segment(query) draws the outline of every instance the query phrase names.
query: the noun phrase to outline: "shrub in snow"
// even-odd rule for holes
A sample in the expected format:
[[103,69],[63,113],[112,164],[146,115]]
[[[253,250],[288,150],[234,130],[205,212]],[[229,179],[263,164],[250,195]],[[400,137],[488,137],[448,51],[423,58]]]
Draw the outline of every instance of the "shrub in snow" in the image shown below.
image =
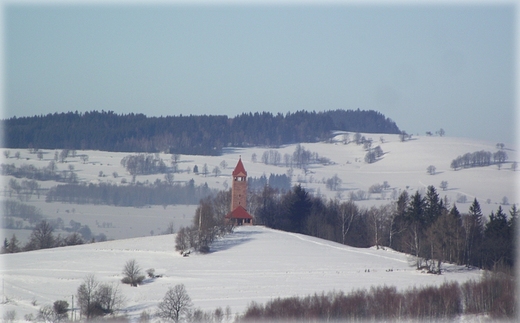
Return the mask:
[[134,258],[131,260],[127,261],[123,269],[123,273],[124,277],[121,282],[125,284],[130,284],[130,285],[135,287],[142,283],[143,279],[144,281],[145,276],[141,274],[141,269]]

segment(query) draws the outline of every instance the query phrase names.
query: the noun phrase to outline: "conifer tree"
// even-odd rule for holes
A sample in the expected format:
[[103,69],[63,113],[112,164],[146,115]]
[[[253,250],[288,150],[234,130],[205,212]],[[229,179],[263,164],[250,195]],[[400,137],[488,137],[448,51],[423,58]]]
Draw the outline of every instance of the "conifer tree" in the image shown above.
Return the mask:
[[479,202],[475,198],[472,204],[469,209],[469,214],[465,218],[466,244],[465,248],[466,250],[466,265],[470,265],[481,266],[481,258],[480,249],[482,245],[483,233],[484,229],[483,226],[482,213]]
[[440,198],[434,186],[430,185],[427,189],[425,200],[424,214],[425,216],[425,225],[428,226],[435,222],[437,218],[441,215],[441,213],[444,208],[443,202]]
[[514,229],[516,224],[516,222],[520,213],[516,206],[516,204],[513,204],[510,210],[510,217],[508,221],[508,224],[511,229]]
[[512,262],[512,266],[516,265],[514,260],[515,260],[517,241],[518,243],[517,236],[517,231],[516,227],[519,214],[519,210],[517,209],[516,204],[513,204],[510,210],[510,217],[508,221],[509,235],[509,243],[511,255]]
[[403,234],[407,229],[406,213],[406,209],[409,202],[409,196],[406,190],[399,195],[395,204],[395,214],[392,220],[391,226],[389,234],[389,247],[399,250],[403,251],[406,249],[403,242],[404,237]]
[[512,265],[512,254],[511,252],[512,246],[509,245],[510,240],[509,235],[509,228],[506,215],[503,211],[500,205],[497,211],[498,212],[490,214],[488,223],[486,223],[484,234],[485,239],[484,242],[484,250],[485,265],[488,269],[492,269],[499,265]]
[[8,243],[6,250],[7,253],[16,253],[21,251],[20,245],[19,244],[19,240],[17,239],[15,234],[14,233]]
[[419,258],[421,250],[425,220],[424,216],[424,212],[425,200],[417,190],[416,193],[412,196],[408,206],[406,210],[406,214],[405,216],[409,226],[409,230],[411,237],[411,248],[410,253],[416,256],[416,265],[418,269],[420,266],[420,262]]
[[299,233],[303,233],[304,223],[310,213],[311,203],[308,193],[301,185],[296,185],[290,193],[285,196],[284,205],[284,213],[286,221],[284,226],[287,226],[286,230]]

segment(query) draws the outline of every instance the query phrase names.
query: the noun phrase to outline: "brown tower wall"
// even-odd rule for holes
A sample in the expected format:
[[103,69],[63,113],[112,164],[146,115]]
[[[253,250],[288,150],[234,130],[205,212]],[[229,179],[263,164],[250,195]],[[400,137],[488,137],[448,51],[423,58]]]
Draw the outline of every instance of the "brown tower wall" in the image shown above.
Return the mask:
[[233,175],[232,193],[231,210],[234,210],[236,207],[241,206],[247,209],[247,181],[245,176],[239,176],[235,175],[234,177]]

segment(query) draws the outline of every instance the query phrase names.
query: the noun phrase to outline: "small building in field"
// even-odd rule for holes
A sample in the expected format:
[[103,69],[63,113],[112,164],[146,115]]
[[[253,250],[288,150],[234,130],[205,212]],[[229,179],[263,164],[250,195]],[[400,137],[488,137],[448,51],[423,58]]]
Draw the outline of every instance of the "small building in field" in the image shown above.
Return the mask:
[[232,174],[233,179],[232,184],[231,211],[225,216],[226,220],[234,225],[253,225],[253,217],[246,211],[247,205],[247,173],[240,158]]

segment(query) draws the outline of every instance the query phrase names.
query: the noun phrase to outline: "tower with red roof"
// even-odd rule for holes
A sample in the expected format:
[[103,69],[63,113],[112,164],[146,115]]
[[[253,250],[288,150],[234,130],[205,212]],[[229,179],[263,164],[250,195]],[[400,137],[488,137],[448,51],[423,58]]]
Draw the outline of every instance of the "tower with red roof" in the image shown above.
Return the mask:
[[231,210],[226,216],[227,221],[232,221],[234,225],[253,225],[253,217],[246,211],[247,205],[247,173],[240,158],[232,174],[233,179],[232,182],[232,187]]

